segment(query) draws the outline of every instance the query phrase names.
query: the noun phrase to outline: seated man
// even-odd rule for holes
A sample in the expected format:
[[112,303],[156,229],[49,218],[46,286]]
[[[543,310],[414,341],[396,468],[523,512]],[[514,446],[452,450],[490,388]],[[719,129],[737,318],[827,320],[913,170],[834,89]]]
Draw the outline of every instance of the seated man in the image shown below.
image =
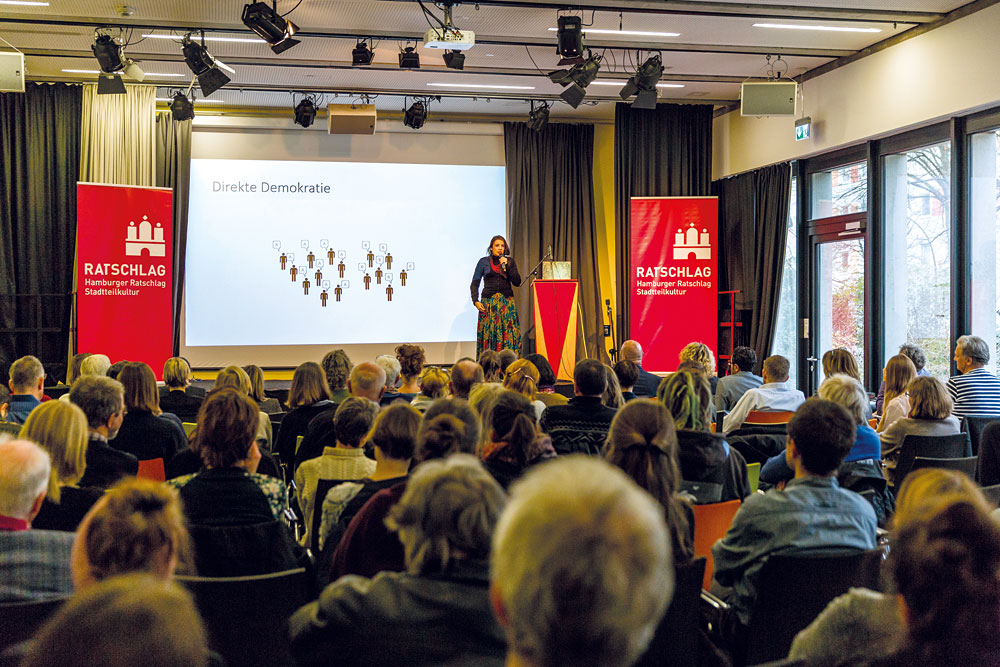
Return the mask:
[[965,335],[958,339],[955,350],[954,359],[960,375],[951,377],[947,383],[948,392],[954,403],[952,412],[957,417],[1000,417],[1000,380],[985,367],[990,358],[989,347],[985,341],[977,336]]
[[634,391],[634,387],[639,378],[639,366],[635,362],[626,360],[620,360],[614,365],[613,369],[621,388],[623,397],[626,402],[638,398]]
[[31,530],[31,522],[40,510],[48,488],[50,475],[50,457],[37,445],[27,440],[13,440],[0,443],[0,602],[27,601],[66,596],[73,593],[70,566],[74,533],[61,531]]
[[136,475],[138,471],[138,459],[131,454],[116,449],[108,442],[113,440],[122,424],[125,410],[123,385],[119,382],[103,376],[82,376],[75,381],[69,393],[70,401],[82,409],[88,420],[89,435],[86,456],[86,470],[78,485],[82,487],[109,488],[123,477]]
[[616,411],[602,404],[602,396],[608,383],[604,367],[598,360],[586,359],[577,363],[574,372],[574,386],[575,396],[565,405],[554,405],[545,409],[539,421],[539,430],[551,436],[557,454],[583,453],[599,455]]
[[639,367],[639,377],[632,390],[636,396],[652,398],[656,396],[657,390],[662,379],[661,377],[652,373],[645,371],[642,366],[643,351],[641,346],[637,341],[631,340],[626,340],[622,345],[620,351],[621,360],[632,361]]
[[537,666],[564,665],[583,667],[633,664],[645,649],[673,593],[674,581],[669,540],[662,507],[621,472],[603,461],[577,456],[539,465],[513,485],[510,500],[495,531],[491,560],[491,599],[497,618],[507,633],[509,665]]
[[11,393],[6,420],[18,424],[23,424],[32,410],[40,404],[44,393],[44,387],[45,371],[40,361],[35,357],[29,355],[18,359],[11,365],[9,373],[10,377],[9,386]]
[[769,555],[815,549],[873,549],[876,545],[876,517],[872,506],[858,494],[840,488],[835,476],[838,467],[851,449],[856,439],[856,423],[846,409],[829,400],[812,398],[802,404],[788,425],[786,457],[796,476],[783,489],[748,496],[737,513],[727,534],[713,546],[714,570],[713,591],[730,602],[740,622],[747,626],[756,593],[757,576]]
[[462,358],[455,363],[452,367],[450,377],[450,392],[452,397],[468,400],[470,391],[475,384],[484,382],[484,375],[482,367],[474,360],[469,358]]
[[763,384],[759,387],[747,390],[723,420],[723,432],[737,430],[743,423],[751,411],[794,411],[806,400],[802,392],[787,385],[790,365],[788,359],[780,355],[774,355],[765,359],[763,367]]
[[739,400],[748,390],[760,387],[763,383],[762,377],[752,374],[758,360],[752,347],[740,346],[733,351],[729,374],[719,379],[715,394],[715,410],[721,412],[727,412],[733,408]]

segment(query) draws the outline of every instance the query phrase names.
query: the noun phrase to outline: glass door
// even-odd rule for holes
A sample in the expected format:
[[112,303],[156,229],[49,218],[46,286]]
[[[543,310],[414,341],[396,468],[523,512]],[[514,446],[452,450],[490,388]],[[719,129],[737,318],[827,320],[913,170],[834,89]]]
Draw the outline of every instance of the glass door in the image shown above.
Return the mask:
[[[828,350],[842,348],[851,352],[857,360],[859,368],[864,368],[865,344],[865,241],[863,237],[847,240],[830,241],[818,244],[817,304],[819,309],[816,330],[817,348],[813,356],[819,357]],[[817,378],[817,385],[824,378]]]

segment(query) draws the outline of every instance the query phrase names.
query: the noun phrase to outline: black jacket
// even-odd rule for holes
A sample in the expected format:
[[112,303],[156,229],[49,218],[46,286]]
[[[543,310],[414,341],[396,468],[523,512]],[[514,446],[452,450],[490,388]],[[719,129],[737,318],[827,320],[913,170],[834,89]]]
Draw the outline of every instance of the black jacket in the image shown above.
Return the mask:
[[187,441],[182,430],[173,423],[148,411],[133,410],[126,414],[116,437],[113,442],[115,448],[132,454],[140,461],[161,458],[165,463],[170,461],[178,451],[186,448]]
[[539,421],[539,429],[551,437],[553,446],[559,455],[578,453],[600,455],[611,423],[616,413],[614,409],[603,405],[600,397],[575,396],[566,405],[552,406],[545,409]]
[[706,431],[698,431],[679,429],[677,433],[678,447],[678,460],[681,470],[681,477],[686,482],[701,482],[720,485],[722,490],[719,502],[745,498],[751,493],[745,459],[738,451],[730,447],[727,455],[725,437]]
[[88,443],[86,455],[86,468],[84,476],[79,482],[79,486],[107,489],[125,476],[135,476],[138,471],[138,459],[134,455],[118,450],[103,440],[91,436]]

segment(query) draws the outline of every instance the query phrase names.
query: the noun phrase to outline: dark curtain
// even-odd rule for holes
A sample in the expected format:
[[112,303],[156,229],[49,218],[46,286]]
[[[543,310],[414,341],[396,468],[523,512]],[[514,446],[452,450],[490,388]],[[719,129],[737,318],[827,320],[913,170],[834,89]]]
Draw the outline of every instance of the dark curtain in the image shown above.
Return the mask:
[[0,367],[0,374],[6,375],[7,366],[16,358],[28,354],[39,356],[53,380],[64,371],[69,341],[76,228],[76,186],[79,172],[82,100],[82,90],[79,86],[28,83],[24,93],[0,93],[0,162],[3,166],[0,182]]
[[628,338],[630,277],[628,273],[630,246],[630,196],[702,196],[710,194],[711,178],[712,132],[713,109],[711,105],[658,104],[655,110],[638,110],[625,103],[618,103],[615,112],[616,247],[618,324],[618,343]]
[[179,353],[181,309],[183,292],[187,228],[191,149],[191,121],[174,121],[170,113],[158,113],[156,121],[156,186],[161,187],[169,187],[174,189],[173,198],[174,222],[173,274],[174,278],[173,293],[173,342],[175,355]]
[[534,319],[527,274],[545,254],[547,245],[552,244],[554,259],[572,261],[572,274],[579,282],[579,305],[583,327],[577,341],[577,356],[607,360],[603,342],[603,322],[597,266],[596,229],[592,170],[594,127],[586,124],[549,124],[541,131],[533,131],[524,123],[506,122],[504,126],[508,206],[509,238],[516,262],[525,280],[516,293],[522,335],[525,340],[533,334]]
[[[736,296],[736,310],[747,310],[750,297],[748,290],[752,283],[755,264],[755,249],[756,241],[754,220],[755,212],[755,178],[752,172],[712,182],[712,194],[719,198],[719,274],[718,287],[720,291],[741,290]],[[745,336],[738,344],[747,344]],[[720,304],[726,303],[720,298]]]

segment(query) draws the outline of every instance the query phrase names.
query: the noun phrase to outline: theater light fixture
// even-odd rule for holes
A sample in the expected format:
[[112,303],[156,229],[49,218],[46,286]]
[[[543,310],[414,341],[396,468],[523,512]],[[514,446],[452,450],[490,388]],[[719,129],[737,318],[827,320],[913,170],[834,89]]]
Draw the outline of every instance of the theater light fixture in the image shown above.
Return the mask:
[[98,76],[97,87],[97,95],[109,95],[126,94],[125,84],[118,73],[110,74],[102,73]]
[[373,61],[374,57],[374,53],[367,42],[363,40],[359,40],[356,46],[352,51],[352,66],[369,66]]
[[557,47],[556,51],[562,58],[557,65],[579,64],[584,61],[583,55],[584,51],[583,43],[582,20],[579,16],[566,15],[557,17]]
[[181,91],[177,91],[174,95],[169,106],[173,120],[179,121],[190,120],[194,118],[194,106],[192,101]]
[[458,70],[463,70],[465,62],[465,55],[462,51],[452,50],[453,51],[448,51],[443,55],[443,59],[447,68]]
[[559,96],[572,107],[577,108],[586,96],[586,88],[596,77],[600,68],[601,56],[591,54],[588,59],[581,64],[578,64],[567,70],[557,70],[549,73],[550,80],[566,88]]
[[527,123],[529,129],[536,131],[540,131],[547,125],[549,118],[550,104],[542,102],[536,108],[534,100],[531,103],[531,110],[529,114],[529,119]]
[[408,46],[399,52],[398,58],[399,68],[404,69],[420,69],[420,64],[419,53],[416,52],[415,47]]
[[425,123],[427,116],[427,106],[425,102],[421,100],[416,100],[411,106],[404,111],[404,125],[416,130],[421,128]]
[[312,96],[307,96],[297,104],[294,110],[294,123],[305,128],[310,127],[313,123],[317,114],[316,102]]
[[291,37],[300,30],[295,24],[281,16],[276,10],[276,2],[272,0],[271,6],[264,2],[255,2],[244,6],[242,17],[244,25],[265,40],[275,54],[279,54],[302,42]]
[[204,45],[193,41],[190,33],[184,36],[182,49],[185,61],[188,67],[197,78],[202,94],[206,96],[210,95],[230,82],[230,78],[220,70],[225,69],[233,73],[232,68],[217,60],[208,52]]
[[102,71],[106,73],[110,73],[122,71],[126,66],[126,62],[122,54],[122,47],[117,40],[106,34],[98,34],[95,39],[92,49]]
[[654,54],[638,67],[637,71],[626,83],[618,95],[624,100],[634,95],[635,99],[631,106],[640,109],[655,109],[657,102],[657,84],[664,71],[660,54]]

